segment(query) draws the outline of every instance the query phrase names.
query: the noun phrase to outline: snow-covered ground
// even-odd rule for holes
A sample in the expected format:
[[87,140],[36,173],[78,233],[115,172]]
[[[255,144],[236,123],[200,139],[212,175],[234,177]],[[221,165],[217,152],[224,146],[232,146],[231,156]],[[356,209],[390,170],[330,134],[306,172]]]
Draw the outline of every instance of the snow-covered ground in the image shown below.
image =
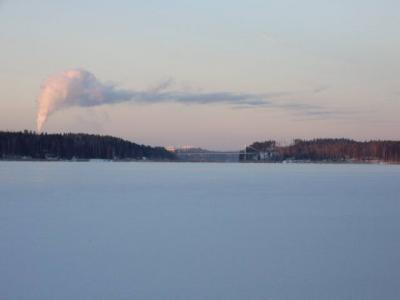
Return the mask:
[[221,300],[225,299],[262,300],[377,300],[400,300],[400,166],[371,165],[262,164],[123,163],[103,162],[0,162],[0,300],[39,300],[138,299]]

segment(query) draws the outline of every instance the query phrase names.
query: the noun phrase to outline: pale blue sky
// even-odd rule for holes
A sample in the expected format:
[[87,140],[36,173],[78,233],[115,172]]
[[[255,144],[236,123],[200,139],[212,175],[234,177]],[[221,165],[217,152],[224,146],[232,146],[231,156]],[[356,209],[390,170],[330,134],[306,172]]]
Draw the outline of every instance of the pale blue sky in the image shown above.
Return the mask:
[[[279,94],[268,100],[278,103],[275,107],[243,108],[239,109],[227,104],[190,105],[170,103],[145,105],[128,103],[89,108],[73,108],[60,111],[51,116],[45,129],[51,132],[64,131],[82,131],[121,136],[140,143],[165,145],[170,144],[178,145],[189,144],[216,149],[235,149],[253,141],[271,138],[285,140],[295,137],[349,137],[358,139],[379,138],[399,139],[400,85],[400,1],[388,0],[351,0],[329,1],[325,0],[225,1],[88,1],[7,0],[0,3],[0,130],[35,129],[36,102],[42,81],[50,75],[72,68],[84,68],[95,74],[99,80],[114,83],[125,89],[147,89],[171,77],[177,88],[215,92],[221,91],[234,93]],[[324,114],[306,112],[296,109],[297,104],[317,107]]]

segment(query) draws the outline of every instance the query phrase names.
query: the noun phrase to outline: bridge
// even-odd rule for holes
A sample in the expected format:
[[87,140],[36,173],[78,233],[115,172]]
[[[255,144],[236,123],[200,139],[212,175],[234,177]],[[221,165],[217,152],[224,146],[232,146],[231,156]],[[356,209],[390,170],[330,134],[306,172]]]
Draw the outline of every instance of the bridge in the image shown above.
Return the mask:
[[[252,156],[262,152],[250,146],[245,145],[244,150],[222,151],[201,151],[179,150],[174,152],[178,157],[182,159],[186,159],[190,161],[238,161],[241,155],[245,161],[249,156],[248,155]],[[253,150],[256,152],[248,152],[248,148]]]

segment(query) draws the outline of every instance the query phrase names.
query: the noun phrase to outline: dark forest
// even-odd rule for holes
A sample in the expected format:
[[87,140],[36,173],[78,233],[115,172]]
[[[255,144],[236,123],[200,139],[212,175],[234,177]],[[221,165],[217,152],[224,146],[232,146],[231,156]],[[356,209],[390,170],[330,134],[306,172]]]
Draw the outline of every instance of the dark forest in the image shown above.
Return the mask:
[[30,131],[18,132],[8,132],[0,131],[0,159],[36,159],[57,160],[86,159],[129,159],[174,160],[176,156],[162,147],[153,147],[137,144],[118,138],[110,136],[104,136],[78,133],[50,134],[45,133],[39,134]]
[[400,163],[400,141],[369,141],[361,142],[348,139],[325,139],[303,140],[297,139],[291,145],[285,146],[278,146],[275,141],[256,142],[246,148],[246,150],[241,152],[240,157],[240,161],[265,161],[278,162],[290,160],[299,161],[317,161],[340,162],[369,162],[378,161],[396,163]]

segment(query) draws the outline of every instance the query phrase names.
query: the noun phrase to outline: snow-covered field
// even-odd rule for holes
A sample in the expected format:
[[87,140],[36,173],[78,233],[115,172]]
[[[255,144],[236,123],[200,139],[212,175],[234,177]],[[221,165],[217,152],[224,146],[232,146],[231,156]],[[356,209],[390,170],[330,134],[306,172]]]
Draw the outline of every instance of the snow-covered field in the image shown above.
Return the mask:
[[101,300],[138,299],[221,300],[225,299],[262,300],[377,300],[400,300],[400,166],[366,165],[266,164],[119,163],[105,162],[0,162],[0,300]]

